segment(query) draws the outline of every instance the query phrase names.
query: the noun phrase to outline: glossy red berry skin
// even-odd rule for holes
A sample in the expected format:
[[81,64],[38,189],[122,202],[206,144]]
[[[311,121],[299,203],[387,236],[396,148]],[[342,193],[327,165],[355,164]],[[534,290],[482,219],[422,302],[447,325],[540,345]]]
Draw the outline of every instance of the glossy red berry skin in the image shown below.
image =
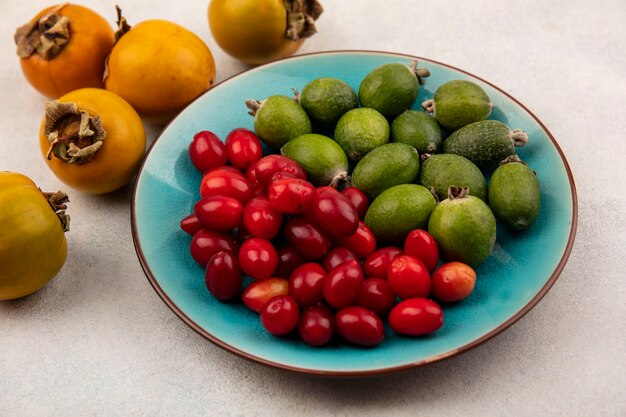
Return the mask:
[[278,261],[276,250],[270,241],[260,238],[250,238],[243,243],[239,251],[239,263],[243,272],[255,279],[263,279],[271,277],[274,274]]
[[378,249],[366,257],[363,263],[363,270],[366,277],[373,277],[385,279],[387,278],[387,269],[392,260],[404,253],[400,248],[390,246]]
[[252,197],[252,187],[247,178],[234,168],[230,167],[223,167],[214,169],[206,173],[202,179],[200,187],[200,194],[202,198],[217,195],[222,195],[232,197],[244,204]]
[[301,265],[294,270],[289,278],[288,285],[288,294],[296,300],[301,307],[305,307],[317,304],[323,301],[323,294],[324,280],[326,276],[326,272],[318,263],[306,263]]
[[359,220],[357,212],[349,200],[342,194],[329,191],[317,195],[314,199],[311,206],[310,213],[312,219],[326,231],[331,236],[337,238],[342,238],[350,236],[355,233],[358,227]]
[[427,231],[419,229],[415,229],[408,234],[405,240],[404,247],[404,251],[406,255],[413,256],[423,261],[430,272],[434,271],[438,264],[439,260],[439,251],[437,243],[433,237]]
[[329,186],[318,186],[316,189],[317,196],[320,196],[326,193],[339,193],[339,192],[335,187]]
[[338,244],[345,247],[350,250],[360,259],[364,259],[376,249],[376,240],[374,235],[369,228],[363,221],[359,221],[358,228],[354,234],[345,238],[337,239]]
[[389,315],[389,325],[398,334],[409,336],[421,336],[433,333],[442,327],[444,321],[443,312],[440,306],[433,301],[425,298],[411,298],[398,303],[392,310]]
[[294,299],[287,295],[280,295],[272,298],[263,306],[260,315],[262,326],[271,334],[277,336],[286,335],[297,327],[299,319],[299,310],[298,305]]
[[259,183],[264,186],[267,185],[271,177],[274,172],[281,171],[289,173],[300,179],[306,179],[306,172],[294,161],[284,156],[273,154],[264,157],[255,163],[250,165],[246,170],[246,177],[253,183]]
[[384,338],[384,327],[382,321],[376,314],[371,311],[359,306],[349,306],[338,311],[335,317],[336,330],[340,337],[347,342],[357,345],[367,347],[372,347],[381,343]]
[[357,305],[372,311],[380,317],[385,318],[395,304],[396,296],[392,290],[390,285],[386,280],[378,278],[368,278],[363,283],[360,289],[356,302]]
[[328,252],[331,246],[331,241],[324,231],[318,226],[306,219],[302,218],[292,218],[286,224],[284,230],[284,235],[289,244],[297,250],[301,255],[310,260],[322,259]]
[[424,263],[420,260],[411,256],[405,255],[397,256],[390,264],[387,273],[387,279],[394,293],[400,298],[405,299],[420,297],[427,297],[431,289],[431,281],[429,272]]
[[298,327],[298,331],[301,338],[304,342],[312,346],[322,346],[328,343],[333,337],[335,330],[335,320],[332,311],[327,307],[323,305],[317,305],[305,308],[300,315]]
[[259,313],[267,301],[275,296],[288,294],[288,283],[285,279],[274,277],[271,278],[255,281],[248,285],[241,296],[242,301],[247,307],[256,312]]
[[323,291],[324,300],[332,307],[336,309],[340,309],[354,304],[359,294],[363,281],[363,273],[357,260],[349,260],[335,267],[329,271],[324,280]]
[[333,248],[332,248],[324,258],[322,265],[327,272],[336,266],[351,259],[358,260],[355,254],[350,250],[343,247],[338,246]]
[[230,132],[225,141],[225,145],[228,162],[233,166],[243,171],[250,165],[261,159],[262,155],[262,146],[258,137],[250,130],[243,128],[237,128]]
[[476,272],[469,265],[459,262],[450,262],[442,265],[432,274],[432,295],[439,300],[446,302],[454,302],[462,300],[468,297],[472,292],[474,288],[476,280]]
[[202,131],[195,134],[192,141],[189,146],[189,155],[193,164],[200,172],[204,173],[214,168],[220,167],[225,165],[227,160],[225,145],[214,133],[207,131]]
[[227,234],[201,229],[193,236],[190,246],[190,252],[194,260],[199,264],[204,267],[213,255],[221,251],[230,251],[235,253],[238,249],[237,243],[233,237]]
[[180,227],[183,231],[192,236],[203,227],[195,213],[192,213],[184,218],[180,223]]
[[367,211],[369,205],[367,196],[363,192],[358,189],[354,187],[349,187],[342,190],[341,192],[344,196],[348,198],[357,212],[359,219],[363,220]]
[[275,237],[279,232],[282,225],[282,214],[273,208],[266,197],[254,197],[245,206],[243,210],[243,223],[245,227],[251,235],[269,240]]
[[194,211],[203,227],[213,230],[222,231],[227,231],[238,227],[241,222],[243,210],[243,205],[236,199],[231,197],[219,195],[216,195],[203,198],[194,205]]
[[294,270],[299,266],[307,262],[307,259],[291,246],[285,246],[277,249],[278,263],[274,275],[283,278],[288,279]]
[[208,289],[215,298],[221,301],[230,301],[238,298],[241,290],[243,279],[242,272],[235,257],[231,252],[223,251],[217,253],[208,261],[205,272],[205,283]]
[[273,182],[268,185],[268,200],[271,206],[276,210],[282,213],[289,214],[293,214],[302,213],[310,207],[316,196],[315,187],[308,181],[296,178],[285,178]]

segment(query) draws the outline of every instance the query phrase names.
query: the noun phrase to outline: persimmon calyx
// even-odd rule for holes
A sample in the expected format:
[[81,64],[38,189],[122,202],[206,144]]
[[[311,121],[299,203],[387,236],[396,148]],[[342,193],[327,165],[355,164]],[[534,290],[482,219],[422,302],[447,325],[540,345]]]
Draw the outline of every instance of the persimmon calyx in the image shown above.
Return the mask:
[[69,198],[64,192],[60,190],[54,193],[46,192],[42,192],[43,196],[44,196],[55,213],[61,222],[64,232],[68,232],[70,229],[70,216],[65,211],[67,207],[66,203],[69,202]]
[[70,41],[70,19],[66,16],[62,16],[58,13],[64,5],[55,8],[38,19],[28,23],[18,28],[14,35],[14,39],[17,46],[17,55],[21,58],[26,58],[35,53],[45,60],[50,60],[56,57]]
[[57,100],[47,102],[45,112],[44,131],[50,146],[46,156],[49,161],[54,156],[70,164],[84,164],[92,160],[102,145],[106,135],[99,115],[91,116],[87,111],[80,109],[76,103],[63,103]]
[[323,13],[323,6],[316,0],[284,0],[284,5],[287,12],[287,27],[285,35],[288,39],[294,41],[311,36],[317,32],[315,25],[315,20]]
[[131,26],[128,23],[126,19],[122,14],[122,11],[118,4],[116,5],[117,19],[116,23],[117,25],[117,29],[114,35],[114,46],[118,42],[121,37],[129,31],[131,30]]

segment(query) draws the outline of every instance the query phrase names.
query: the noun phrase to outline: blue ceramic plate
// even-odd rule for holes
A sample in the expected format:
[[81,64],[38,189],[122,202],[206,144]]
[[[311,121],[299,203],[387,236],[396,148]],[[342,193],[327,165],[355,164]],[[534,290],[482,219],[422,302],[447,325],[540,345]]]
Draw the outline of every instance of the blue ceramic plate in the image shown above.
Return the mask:
[[334,77],[344,80],[356,90],[365,75],[379,65],[390,62],[409,63],[415,57],[381,52],[337,51],[298,56],[257,67],[224,81],[196,100],[168,125],[150,149],[137,179],[133,199],[132,215],[134,243],[142,266],[152,285],[168,306],[184,321],[207,339],[232,352],[261,363],[303,373],[339,376],[371,375],[405,369],[440,360],[469,349],[490,338],[512,324],[534,306],[551,287],[565,264],[573,244],[577,220],[577,199],[572,174],[558,144],[542,123],[519,102],[492,84],[458,69],[423,58],[416,58],[433,73],[421,88],[414,107],[432,97],[437,87],[451,79],[469,79],[482,86],[496,106],[491,118],[505,122],[512,128],[522,128],[530,135],[529,143],[517,153],[536,171],[542,190],[542,207],[537,222],[526,232],[512,233],[499,226],[496,246],[492,256],[477,269],[478,279],[473,294],[461,303],[444,307],[445,325],[432,336],[420,338],[399,337],[387,327],[384,342],[376,348],[360,348],[340,343],[322,348],[313,348],[298,340],[273,337],[264,331],[257,315],[241,304],[223,304],[214,299],[204,286],[203,271],[192,259],[188,249],[191,238],[179,229],[179,221],[190,213],[199,196],[198,190],[201,177],[189,160],[187,150],[192,137],[199,130],[211,130],[223,139],[235,127],[253,128],[253,118],[248,115],[244,102],[250,98],[262,99],[275,94],[291,95],[291,87],[301,90],[310,80],[320,77]]

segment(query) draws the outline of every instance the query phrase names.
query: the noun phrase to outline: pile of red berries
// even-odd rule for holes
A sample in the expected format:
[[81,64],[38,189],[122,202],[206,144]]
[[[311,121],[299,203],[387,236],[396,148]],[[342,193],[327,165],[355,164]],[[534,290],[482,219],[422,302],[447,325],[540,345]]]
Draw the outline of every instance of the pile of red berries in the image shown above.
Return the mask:
[[[306,173],[295,161],[280,155],[262,156],[261,142],[253,132],[241,128],[231,131],[224,144],[214,133],[203,131],[195,135],[189,149],[190,161],[204,174],[200,186],[201,199],[194,205],[194,213],[181,221],[181,228],[192,236],[190,251],[193,259],[205,269],[205,280],[208,290],[220,301],[242,300],[247,307],[260,314],[263,327],[274,336],[286,335],[296,330],[306,343],[316,346],[327,344],[336,332],[344,341],[363,346],[375,346],[384,339],[383,319],[388,318],[390,327],[399,334],[414,336],[426,335],[439,329],[443,323],[442,309],[429,296],[448,302],[463,299],[473,290],[476,275],[469,266],[456,262],[445,264],[438,269],[439,253],[435,240],[424,230],[414,230],[407,236],[403,250],[397,247],[376,248],[376,238],[362,220],[368,208],[367,196],[354,187],[339,190],[328,186],[316,187],[306,180]],[[245,274],[254,279],[242,292]]]

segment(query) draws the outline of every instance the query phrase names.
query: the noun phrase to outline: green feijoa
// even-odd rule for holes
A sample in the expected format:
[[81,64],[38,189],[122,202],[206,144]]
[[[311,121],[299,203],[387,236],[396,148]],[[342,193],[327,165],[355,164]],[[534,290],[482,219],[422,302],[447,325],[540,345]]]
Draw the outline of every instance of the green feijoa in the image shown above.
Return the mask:
[[342,148],[346,153],[350,160],[357,161],[373,149],[388,143],[390,134],[390,129],[389,124],[384,116],[374,109],[368,108],[358,108],[349,111],[340,118],[336,126],[334,134],[334,139]]
[[295,99],[280,95],[273,95],[262,101],[254,100],[247,100],[246,104],[250,111],[249,113],[254,116],[254,127],[257,134],[265,143],[274,148],[278,149],[290,140],[300,135],[312,132],[312,128],[311,123],[305,111]]
[[469,160],[459,155],[451,154],[423,154],[421,159],[420,178],[419,182],[425,187],[430,190],[434,190],[440,200],[446,199],[448,195],[448,191],[450,187],[455,185],[469,188],[469,195],[477,197],[486,202],[487,194],[487,187],[485,178],[479,168]]
[[364,221],[376,237],[377,241],[387,244],[402,245],[410,230],[427,228],[429,218],[436,204],[434,196],[425,187],[415,184],[402,184],[386,189],[372,202],[367,211]]
[[358,96],[362,107],[367,107],[376,109],[387,118],[392,119],[404,111],[412,107],[417,97],[419,89],[419,85],[424,84],[424,78],[429,76],[430,72],[424,68],[417,68],[417,62],[415,59],[409,66],[399,63],[390,63],[384,64],[376,68],[366,75],[359,86]]
[[471,161],[481,169],[489,171],[497,167],[498,163],[509,156],[515,154],[515,147],[524,145],[528,140],[528,136],[522,129],[511,130],[508,126],[501,122],[493,120],[484,120],[469,124],[456,131],[445,140],[443,148],[444,153],[450,153],[463,156]]
[[443,256],[446,260],[463,262],[473,267],[477,267],[489,257],[494,247],[496,236],[496,223],[495,218],[488,205],[479,198],[468,195],[466,187],[450,187],[448,198],[437,204],[430,217],[428,225],[428,231],[435,239]]
[[410,183],[414,182],[419,172],[419,154],[412,146],[401,143],[388,143],[373,150],[363,157],[357,164],[352,173],[352,181],[354,186],[362,191],[371,199],[375,198],[383,191],[396,185]]
[[355,91],[348,84],[341,80],[334,78],[318,78],[308,83],[302,91],[300,99],[301,105],[312,120],[321,125],[327,127],[333,127],[341,117],[343,115],[350,110],[358,107],[358,99]]
[[348,172],[348,160],[344,152],[336,142],[325,136],[317,134],[304,134],[291,140],[281,148],[281,154],[295,160],[307,173],[309,180],[318,186],[325,185],[331,185],[336,186],[349,179]]
[[437,121],[431,116],[424,112],[416,110],[406,110],[394,119],[391,125],[391,135],[393,142],[398,142],[407,144],[416,148],[419,153],[437,153],[442,143],[442,134],[441,129]]
[[470,81],[464,80],[452,80],[441,85],[436,91],[433,99],[425,101],[422,106],[427,112],[432,112],[441,126],[450,131],[454,131],[468,124],[486,119],[490,114],[494,106],[491,102],[488,96],[480,86]]
[[527,228],[533,224],[539,214],[541,202],[540,187],[535,172],[515,155],[505,159],[492,175],[489,187],[489,205],[497,219],[507,227],[513,230],[521,230]]

